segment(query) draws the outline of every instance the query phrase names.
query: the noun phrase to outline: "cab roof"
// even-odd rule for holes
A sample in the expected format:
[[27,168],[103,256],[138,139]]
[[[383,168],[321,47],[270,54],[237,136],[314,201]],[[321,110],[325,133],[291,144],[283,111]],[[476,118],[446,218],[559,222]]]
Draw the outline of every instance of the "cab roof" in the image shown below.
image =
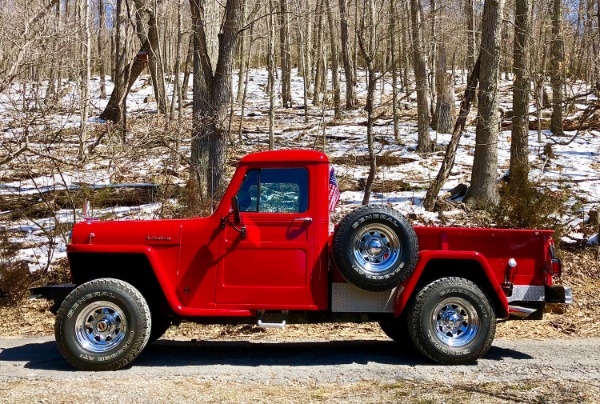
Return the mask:
[[267,151],[254,153],[247,155],[241,159],[240,163],[252,163],[275,162],[304,162],[325,163],[329,162],[328,158],[324,153],[313,150],[277,150],[273,151]]

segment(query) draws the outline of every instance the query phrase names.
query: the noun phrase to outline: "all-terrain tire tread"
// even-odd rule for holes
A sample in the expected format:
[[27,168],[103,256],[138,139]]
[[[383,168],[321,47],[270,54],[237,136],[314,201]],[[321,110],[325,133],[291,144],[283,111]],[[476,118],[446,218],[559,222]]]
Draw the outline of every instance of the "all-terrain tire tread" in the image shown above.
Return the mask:
[[[150,336],[151,324],[151,318],[149,306],[141,293],[134,287],[128,283],[118,279],[112,278],[98,278],[90,281],[81,285],[68,295],[61,305],[56,315],[55,328],[55,336],[58,347],[64,358],[74,367],[81,370],[94,371],[117,370],[131,363],[141,352],[147,344]],[[88,363],[76,360],[67,348],[65,339],[61,337],[64,323],[63,319],[67,314],[73,302],[98,288],[107,289],[113,289],[128,294],[142,312],[139,321],[140,329],[144,337],[141,341],[136,339],[128,353],[117,361],[100,365],[96,363]]]
[[[458,365],[474,362],[486,353],[491,346],[495,336],[496,326],[496,320],[493,308],[489,300],[483,291],[473,282],[464,278],[456,277],[445,277],[437,280],[425,286],[417,295],[408,311],[409,319],[409,331],[414,344],[421,353],[430,359],[438,363],[446,365]],[[480,294],[484,302],[487,302],[488,309],[492,315],[489,326],[490,328],[480,350],[467,357],[453,357],[444,355],[433,349],[424,341],[424,337],[421,333],[420,314],[430,293],[440,287],[447,286],[461,286],[472,290]]]

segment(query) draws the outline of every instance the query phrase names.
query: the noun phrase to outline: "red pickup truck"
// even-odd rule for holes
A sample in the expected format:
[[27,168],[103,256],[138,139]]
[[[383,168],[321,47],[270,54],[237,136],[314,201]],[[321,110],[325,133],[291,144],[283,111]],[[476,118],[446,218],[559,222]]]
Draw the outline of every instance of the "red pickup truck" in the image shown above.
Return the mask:
[[132,362],[148,344],[156,340],[172,325],[184,320],[208,324],[256,324],[262,327],[282,327],[290,323],[357,322],[378,322],[389,337],[403,344],[411,344],[429,358],[443,364],[471,363],[486,353],[493,341],[497,319],[540,319],[546,302],[572,303],[571,288],[553,284],[553,278],[561,276],[561,263],[554,253],[551,231],[432,227],[414,227],[398,212],[384,205],[361,206],[350,213],[334,228],[330,223],[330,191],[335,191],[335,180],[326,155],[315,151],[273,151],[250,154],[242,159],[220,204],[211,216],[203,218],[142,221],[102,221],[87,219],[75,225],[67,251],[73,284],[44,286],[30,290],[30,297],[54,299],[55,339],[67,362],[82,370],[115,370]]

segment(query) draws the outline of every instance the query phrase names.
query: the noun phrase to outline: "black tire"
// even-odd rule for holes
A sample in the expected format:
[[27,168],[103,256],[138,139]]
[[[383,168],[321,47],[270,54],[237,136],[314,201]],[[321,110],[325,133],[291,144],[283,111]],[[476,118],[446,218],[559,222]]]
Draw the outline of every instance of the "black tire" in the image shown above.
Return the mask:
[[475,283],[463,278],[449,277],[439,279],[424,287],[417,295],[407,312],[409,323],[409,332],[416,347],[426,356],[436,362],[443,364],[455,365],[471,363],[484,355],[489,349],[495,336],[496,324],[496,317],[492,306],[487,296]]
[[394,288],[404,281],[412,274],[418,259],[418,239],[413,228],[403,215],[391,208],[381,205],[369,205],[358,208],[342,219],[336,230],[333,241],[333,256],[337,267],[346,281],[362,289],[370,291],[384,291]]
[[67,361],[76,368],[89,371],[116,370],[128,365],[139,355],[146,345],[150,336],[151,320],[149,307],[141,293],[131,285],[123,281],[110,278],[100,278],[83,284],[72,291],[62,303],[56,317],[55,328],[55,337],[60,351]]
[[155,312],[151,310],[152,320],[152,325],[149,338],[148,344],[154,343],[157,340],[163,336],[170,326],[172,322],[172,318],[167,315],[159,312]]
[[406,315],[401,315],[400,317],[387,320],[378,321],[383,332],[391,339],[399,344],[403,347],[413,348],[414,346],[410,335]]

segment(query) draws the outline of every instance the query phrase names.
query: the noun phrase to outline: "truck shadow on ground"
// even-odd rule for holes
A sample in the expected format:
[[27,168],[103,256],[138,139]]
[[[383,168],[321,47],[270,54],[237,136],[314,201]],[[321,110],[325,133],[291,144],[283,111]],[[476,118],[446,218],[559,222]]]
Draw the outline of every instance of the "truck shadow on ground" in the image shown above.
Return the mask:
[[[393,365],[428,366],[435,365],[422,356],[412,347],[403,347],[391,341],[363,340],[316,342],[282,342],[278,343],[237,341],[182,341],[160,340],[146,348],[130,367],[153,366],[201,366],[222,365],[245,366],[322,366],[375,363]],[[72,367],[63,359],[54,340],[40,343],[32,343],[0,350],[0,367],[5,362],[26,362],[25,368],[40,370],[73,371]],[[512,359],[521,360],[534,359],[529,355],[518,351],[493,346],[484,358],[488,360],[497,360]]]

